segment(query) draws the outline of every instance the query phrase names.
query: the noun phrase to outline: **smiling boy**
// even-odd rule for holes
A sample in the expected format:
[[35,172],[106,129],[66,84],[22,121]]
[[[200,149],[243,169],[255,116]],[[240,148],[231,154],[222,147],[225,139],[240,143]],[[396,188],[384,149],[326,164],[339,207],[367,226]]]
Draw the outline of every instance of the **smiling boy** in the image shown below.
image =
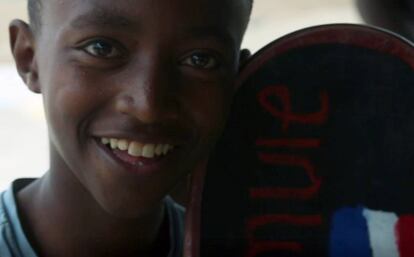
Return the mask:
[[29,0],[30,25],[16,19],[10,26],[10,41],[18,72],[31,91],[42,94],[49,133],[50,149],[50,169],[43,177],[35,180],[16,180],[10,189],[1,195],[0,212],[0,257],[131,256],[182,256],[183,210],[167,196],[171,189],[205,159],[214,144],[224,125],[234,91],[233,83],[245,51],[240,51],[241,42],[249,19],[251,8],[251,0],[60,0]]

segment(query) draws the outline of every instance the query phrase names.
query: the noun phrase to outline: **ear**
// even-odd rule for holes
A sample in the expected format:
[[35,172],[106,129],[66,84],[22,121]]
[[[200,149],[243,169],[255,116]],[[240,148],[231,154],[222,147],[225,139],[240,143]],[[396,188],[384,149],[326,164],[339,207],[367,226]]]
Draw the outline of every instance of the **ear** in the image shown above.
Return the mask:
[[30,90],[36,93],[41,93],[38,77],[38,71],[36,62],[35,57],[35,39],[33,33],[28,24],[20,20],[13,20],[9,26],[9,30],[10,42],[12,54],[14,58],[18,73]]
[[[239,74],[237,75],[240,75],[240,72],[242,69],[247,63],[247,62],[251,56],[251,54],[250,50],[246,49],[241,49],[239,55]],[[237,92],[238,87],[236,82],[235,82],[232,88],[233,90],[233,92],[234,94],[236,90]]]
[[240,59],[239,64],[239,69],[240,71],[242,67],[243,68],[251,56],[251,54],[250,50],[246,49],[242,49],[240,52],[239,61]]

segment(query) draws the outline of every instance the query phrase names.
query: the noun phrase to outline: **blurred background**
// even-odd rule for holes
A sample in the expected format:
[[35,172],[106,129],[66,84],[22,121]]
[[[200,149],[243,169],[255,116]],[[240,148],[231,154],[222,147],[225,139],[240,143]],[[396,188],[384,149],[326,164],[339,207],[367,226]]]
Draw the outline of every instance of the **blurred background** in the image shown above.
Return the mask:
[[[15,18],[27,19],[25,0],[0,0],[0,116],[3,121],[0,124],[0,141],[3,145],[0,149],[0,191],[6,188],[14,179],[24,177],[38,177],[48,170],[48,152],[47,131],[42,108],[41,96],[31,93],[20,80],[15,69],[9,48],[8,33],[8,23]],[[245,38],[244,47],[251,49],[253,53],[275,39],[286,34],[305,27],[328,23],[362,23],[361,19],[356,9],[354,0],[255,0],[253,14],[250,26]]]

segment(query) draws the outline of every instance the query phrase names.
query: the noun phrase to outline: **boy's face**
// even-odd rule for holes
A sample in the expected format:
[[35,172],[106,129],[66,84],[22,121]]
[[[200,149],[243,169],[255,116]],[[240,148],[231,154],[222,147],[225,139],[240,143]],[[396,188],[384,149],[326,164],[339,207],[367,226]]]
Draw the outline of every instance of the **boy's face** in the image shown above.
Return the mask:
[[[248,17],[247,1],[233,0],[75,0],[65,1],[43,0],[42,24],[35,41],[32,78],[28,83],[31,89],[42,93],[48,122],[51,145],[51,171],[67,175],[67,187],[76,188],[75,184],[80,183],[104,209],[113,214],[132,217],[152,208],[178,181],[182,180],[209,151],[220,133],[226,118],[233,91],[233,81],[238,69],[240,45]],[[126,139],[127,143],[135,142],[145,148],[147,157],[134,157],[118,150],[112,150],[101,142],[102,138]],[[151,148],[161,144],[175,147],[162,157],[152,157]],[[133,149],[139,153],[139,147]]]

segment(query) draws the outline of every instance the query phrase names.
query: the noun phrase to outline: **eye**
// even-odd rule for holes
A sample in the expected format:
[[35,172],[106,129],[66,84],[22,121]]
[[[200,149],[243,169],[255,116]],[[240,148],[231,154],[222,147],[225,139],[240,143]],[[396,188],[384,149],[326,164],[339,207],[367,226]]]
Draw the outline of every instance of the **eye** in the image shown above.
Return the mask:
[[206,53],[194,53],[190,55],[183,59],[181,63],[185,65],[191,66],[198,69],[206,69],[210,70],[213,69],[218,68],[219,64],[218,60],[214,55]]
[[109,59],[114,58],[118,58],[122,56],[122,51],[112,43],[107,40],[103,40],[101,39],[99,40],[94,40],[87,43],[83,48],[84,51],[91,55],[96,57]]

